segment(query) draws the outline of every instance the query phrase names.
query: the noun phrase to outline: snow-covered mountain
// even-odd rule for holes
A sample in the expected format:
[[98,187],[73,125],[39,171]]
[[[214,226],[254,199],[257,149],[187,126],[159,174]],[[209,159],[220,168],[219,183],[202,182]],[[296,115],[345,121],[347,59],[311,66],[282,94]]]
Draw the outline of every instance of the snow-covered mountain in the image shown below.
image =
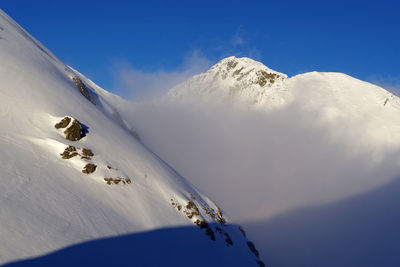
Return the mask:
[[[124,103],[122,99],[105,91],[73,69],[65,65],[48,50],[2,11],[0,11],[0,190],[0,264],[29,257],[35,257],[86,241],[104,237],[117,237],[112,241],[102,240],[99,247],[95,241],[74,249],[75,254],[67,252],[42,257],[39,263],[46,263],[46,259],[51,259],[53,265],[85,264],[129,266],[200,266],[229,265],[243,266],[262,265],[253,244],[246,238],[243,230],[229,221],[218,206],[198,191],[159,158],[140,143],[134,130],[122,117],[114,103]],[[122,243],[118,243],[118,236],[130,234]],[[36,263],[33,258],[27,265]]]
[[306,111],[315,113],[318,121],[328,125],[335,121],[355,126],[352,130],[357,128],[368,135],[363,139],[367,144],[387,147],[400,146],[400,124],[396,122],[400,115],[400,99],[392,93],[378,86],[354,78],[345,74],[328,72],[313,72],[301,74],[290,78],[285,74],[270,69],[261,63],[248,58],[229,57],[222,60],[207,71],[195,76],[171,89],[163,99],[167,101],[187,102],[204,100],[232,105],[232,103],[246,103],[248,107],[270,111],[276,109],[290,108],[296,106]]

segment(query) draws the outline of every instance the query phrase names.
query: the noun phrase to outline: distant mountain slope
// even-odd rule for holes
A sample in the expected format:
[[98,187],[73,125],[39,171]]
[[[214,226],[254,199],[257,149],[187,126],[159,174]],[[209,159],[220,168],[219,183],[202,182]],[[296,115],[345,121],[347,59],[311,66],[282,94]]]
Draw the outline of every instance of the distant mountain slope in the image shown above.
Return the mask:
[[[138,141],[132,128],[128,126],[111,102],[118,98],[101,89],[76,71],[65,65],[2,11],[0,11],[0,158],[1,165],[0,172],[0,263],[45,254],[67,246],[94,239],[151,230],[179,227],[186,227],[184,233],[191,232],[186,240],[182,236],[171,242],[172,235],[151,236],[153,241],[177,245],[180,249],[173,258],[162,259],[163,252],[150,250],[133,255],[145,262],[148,257],[162,265],[188,266],[180,259],[180,254],[192,254],[191,265],[226,263],[247,266],[260,264],[251,244],[235,225],[231,225],[217,205],[196,190],[184,179]],[[183,244],[178,241],[197,244],[196,251],[185,251]],[[130,260],[130,254],[110,255],[119,258],[119,262]],[[121,246],[130,246],[129,242],[122,242]],[[135,250],[136,243],[132,243],[131,250]]]

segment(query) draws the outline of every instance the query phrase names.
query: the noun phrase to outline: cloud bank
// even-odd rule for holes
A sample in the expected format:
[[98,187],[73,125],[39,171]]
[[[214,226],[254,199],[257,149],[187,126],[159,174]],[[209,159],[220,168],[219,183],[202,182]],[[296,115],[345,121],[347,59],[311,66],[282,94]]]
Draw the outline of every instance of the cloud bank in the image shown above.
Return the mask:
[[[255,241],[264,261],[271,266],[392,266],[399,258],[395,248],[399,243],[395,237],[400,235],[397,225],[400,220],[400,216],[395,216],[400,191],[399,180],[400,150],[395,146],[391,146],[390,133],[381,144],[373,142],[365,129],[380,130],[382,125],[371,125],[369,118],[353,120],[345,117],[330,124],[323,123],[319,115],[296,104],[271,112],[253,109],[235,102],[190,100],[173,101],[160,99],[135,103],[121,112],[131,125],[136,129],[147,146],[210,198],[218,203],[231,219],[244,225],[250,239]],[[210,61],[195,56],[186,69],[174,72],[145,73],[127,68],[124,80],[131,91],[133,98],[142,99],[139,91],[146,90],[143,97],[162,96],[171,86],[184,80],[193,73],[201,70],[195,66],[206,66]],[[239,37],[231,39],[240,46],[245,41]],[[377,260],[385,258],[386,262]],[[307,98],[311,95],[300,96]]]
[[[275,266],[394,266],[399,259],[396,248],[399,244],[396,237],[400,235],[398,228],[399,216],[395,215],[400,192],[399,179],[400,152],[398,146],[390,146],[390,138],[381,143],[373,141],[365,130],[371,121],[368,117],[356,120],[344,117],[329,124],[324,123],[319,114],[296,104],[269,112],[253,109],[236,102],[189,100],[174,101],[162,99],[139,103],[132,103],[132,109],[124,113],[139,132],[144,143],[177,171],[218,204],[230,218],[244,226],[250,239],[254,241],[267,265]],[[376,259],[386,259],[385,263]],[[373,125],[374,129],[380,125]]]
[[391,151],[376,158],[375,147],[365,147],[365,143],[354,138],[354,131],[363,131],[355,126],[348,132],[349,125],[341,124],[330,126],[316,124],[316,115],[295,107],[269,113],[237,107],[200,103],[180,104],[173,102],[150,102],[136,105],[132,122],[136,126],[144,141],[154,151],[202,191],[223,206],[230,217],[237,221],[267,219],[277,214],[302,206],[324,204],[372,189],[391,180],[397,174],[398,168],[396,151]]

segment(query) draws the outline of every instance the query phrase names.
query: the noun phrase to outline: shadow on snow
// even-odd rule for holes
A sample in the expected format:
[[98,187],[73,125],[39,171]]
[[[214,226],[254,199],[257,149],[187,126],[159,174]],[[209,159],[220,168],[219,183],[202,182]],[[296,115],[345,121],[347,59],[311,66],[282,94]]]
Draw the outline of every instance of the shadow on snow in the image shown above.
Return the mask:
[[[241,261],[249,263],[250,262],[256,265],[251,253],[246,249],[237,245],[227,248],[226,244],[217,238],[217,242],[212,241],[201,231],[196,227],[178,227],[176,228],[165,228],[152,231],[130,234],[114,237],[95,240],[73,245],[45,255],[38,257],[12,262],[1,266],[6,267],[31,266],[127,266],[224,266],[228,265],[233,266]],[[233,225],[227,227],[238,227]]]

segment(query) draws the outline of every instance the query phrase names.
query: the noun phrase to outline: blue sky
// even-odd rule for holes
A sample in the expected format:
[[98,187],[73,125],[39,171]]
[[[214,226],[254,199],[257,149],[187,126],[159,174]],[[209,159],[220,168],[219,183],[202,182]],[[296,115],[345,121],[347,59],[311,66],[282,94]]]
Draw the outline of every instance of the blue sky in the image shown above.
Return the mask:
[[64,1],[2,0],[0,7],[52,51],[64,62],[74,67],[106,89],[124,95],[129,95],[125,90],[129,86],[129,82],[121,82],[121,72],[127,74],[130,70],[143,75],[150,79],[157,79],[160,72],[166,75],[172,73],[182,78],[203,70],[223,58],[231,55],[251,57],[262,62],[269,67],[292,76],[296,74],[315,70],[343,72],[361,79],[381,84],[392,88],[400,85],[400,14],[400,3],[396,1],[308,1],[117,1]]

